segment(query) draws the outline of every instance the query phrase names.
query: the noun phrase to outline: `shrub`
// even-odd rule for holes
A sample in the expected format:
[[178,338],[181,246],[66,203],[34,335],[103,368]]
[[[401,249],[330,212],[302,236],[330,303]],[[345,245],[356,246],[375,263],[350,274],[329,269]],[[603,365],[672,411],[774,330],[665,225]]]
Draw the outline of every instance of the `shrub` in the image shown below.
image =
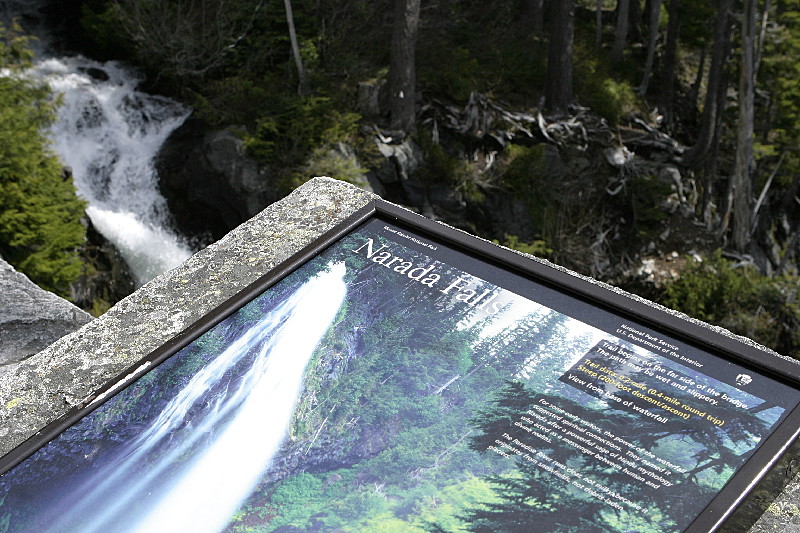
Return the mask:
[[782,276],[774,278],[762,275],[750,267],[736,268],[718,252],[701,263],[690,263],[683,271],[680,278],[665,287],[660,303],[699,319],[727,328],[736,333],[749,337],[786,355],[800,359],[800,279],[796,276]]
[[[526,203],[532,220],[537,230],[545,236],[545,240],[550,240],[556,230],[554,226],[568,199],[563,196],[563,184],[557,179],[553,179],[552,172],[549,172],[545,145],[539,144],[530,147],[511,145],[506,149],[505,167],[499,182],[510,189],[521,199]],[[512,244],[505,244],[510,247],[516,247]]]
[[42,287],[64,296],[69,296],[70,285],[81,274],[81,263],[77,250],[85,240],[85,230],[80,221],[86,205],[77,197],[72,180],[64,176],[60,162],[50,150],[43,130],[53,119],[55,106],[47,87],[33,82],[24,74],[32,55],[27,46],[27,38],[21,35],[19,27],[14,26],[9,31],[0,25],[0,115],[0,255]]
[[590,108],[613,124],[617,124],[622,116],[635,110],[640,106],[630,82],[615,76],[605,58],[597,57],[592,45],[577,41],[575,48],[574,74],[576,99],[582,104]]
[[276,98],[274,93],[260,83],[256,83],[248,78],[234,76],[208,82],[202,94],[197,94],[194,99],[195,115],[215,126],[223,126],[231,124],[253,126],[254,115],[275,105]]
[[447,95],[458,101],[466,101],[473,90],[479,89],[478,80],[482,78],[482,72],[477,60],[472,57],[469,51],[461,47],[441,46],[435,46],[418,55],[418,75],[421,85],[434,93]]
[[422,183],[456,186],[469,180],[469,170],[466,162],[448,153],[441,145],[434,142],[430,132],[423,129],[418,132],[414,139],[425,155],[422,165],[416,170],[415,175]]
[[553,253],[553,250],[547,246],[547,243],[543,240],[535,240],[529,243],[525,242],[520,242],[519,237],[515,235],[505,234],[504,239],[502,243],[496,240],[494,242],[515,250],[528,254],[540,257],[546,257]]
[[326,176],[360,186],[367,184],[364,174],[368,171],[361,167],[353,151],[346,145],[342,143],[337,143],[336,147],[322,146],[314,149],[305,163],[301,166],[299,171],[294,173],[286,179],[281,182],[281,188],[288,191],[298,187],[313,177],[318,176]]
[[360,116],[354,113],[340,112],[329,97],[315,97],[293,98],[285,104],[283,109],[273,114],[262,117],[258,122],[255,134],[246,136],[245,143],[251,155],[264,162],[271,163],[276,159],[297,164],[305,160],[307,156],[314,148],[346,141],[356,133]]

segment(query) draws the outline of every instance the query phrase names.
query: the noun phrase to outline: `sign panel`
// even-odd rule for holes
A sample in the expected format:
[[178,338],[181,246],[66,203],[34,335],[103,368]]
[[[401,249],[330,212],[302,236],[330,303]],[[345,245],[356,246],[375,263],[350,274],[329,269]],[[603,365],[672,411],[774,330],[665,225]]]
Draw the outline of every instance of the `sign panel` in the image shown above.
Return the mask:
[[[622,308],[619,295],[431,223],[419,221],[379,202],[358,220],[303,255],[281,279],[269,279],[218,311],[184,346],[154,354],[151,366],[70,418],[71,425],[39,449],[23,448],[6,457],[0,483],[0,532],[438,531],[637,532],[712,531],[762,472],[796,436],[800,392],[791,371],[757,361],[746,346],[708,332],[634,301]],[[740,353],[722,353],[729,344]]]

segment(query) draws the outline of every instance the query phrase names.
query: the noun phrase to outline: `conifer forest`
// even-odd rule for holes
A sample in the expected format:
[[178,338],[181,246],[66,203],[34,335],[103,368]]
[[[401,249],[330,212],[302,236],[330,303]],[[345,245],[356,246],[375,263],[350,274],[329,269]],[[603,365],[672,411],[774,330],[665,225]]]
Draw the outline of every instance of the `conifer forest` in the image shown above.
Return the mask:
[[[800,357],[800,153],[797,148],[800,135],[800,3],[796,0],[497,0],[284,0],[84,0],[21,2],[6,0],[0,4],[4,18],[0,48],[0,255],[41,285],[98,314],[142,282],[134,266],[128,274],[97,256],[107,237],[95,206],[79,184],[88,170],[57,155],[50,127],[69,103],[56,84],[28,74],[52,68],[53,58],[71,55],[106,66],[78,68],[82,74],[102,80],[115,64],[135,71],[139,90],[175,104],[175,110],[163,112],[182,124],[158,152],[159,186],[167,201],[150,210],[167,220],[187,251],[199,249],[242,221],[241,211],[205,228],[186,214],[216,207],[169,184],[166,157],[186,138],[225,131],[235,139],[259,179],[249,210],[264,208],[315,175],[326,175],[370,188],[385,198],[507,246],[533,253],[754,339],[786,355]],[[123,156],[116,153],[85,167],[92,171],[112,165]],[[42,42],[50,49],[48,61],[40,59]],[[37,5],[35,11],[18,10],[21,4]]]
[[[0,0],[0,256],[36,283],[98,316],[136,289],[317,176],[330,176],[500,245],[534,255],[752,339],[783,355],[800,359],[800,0]],[[0,477],[0,533],[56,531],[335,532],[355,531],[441,533],[498,531],[567,533],[684,531],[739,472],[747,471],[800,402],[800,392],[756,365],[737,364],[645,321],[488,262],[394,222],[376,218],[361,224],[242,306],[214,323],[96,408]]]

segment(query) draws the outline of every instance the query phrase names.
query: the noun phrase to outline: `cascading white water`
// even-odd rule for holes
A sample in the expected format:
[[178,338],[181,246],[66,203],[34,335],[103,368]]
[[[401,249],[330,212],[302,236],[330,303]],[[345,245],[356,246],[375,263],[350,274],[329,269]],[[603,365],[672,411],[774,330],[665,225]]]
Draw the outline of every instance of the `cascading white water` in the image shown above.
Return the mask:
[[[50,501],[51,514],[43,531],[54,533],[66,531],[136,533],[170,532],[215,533],[222,530],[256,485],[285,438],[301,391],[305,368],[317,345],[335,317],[345,297],[344,264],[337,264],[307,282],[275,309],[241,335],[195,375],[147,428],[112,458],[103,460],[84,485],[90,489],[79,495],[59,495],[64,501]],[[249,366],[241,379],[231,381],[232,368],[246,359]]]
[[167,205],[158,188],[154,159],[160,147],[172,131],[183,123],[189,112],[184,106],[166,98],[146,94],[136,90],[139,80],[131,71],[114,62],[99,63],[81,57],[39,58],[32,71],[32,75],[46,81],[62,100],[57,119],[51,128],[52,145],[63,163],[71,167],[78,194],[89,202],[87,213],[98,231],[118,248],[130,268],[135,281],[139,286],[191,256],[190,248],[170,229]]
[[159,192],[154,159],[163,142],[189,115],[189,109],[167,98],[145,94],[136,89],[141,80],[135,73],[116,62],[97,62],[79,56],[63,57],[54,52],[43,13],[46,0],[0,0],[0,21],[9,26],[12,20],[21,20],[23,31],[37,36],[31,43],[36,53],[36,61],[30,75],[47,82],[63,101],[51,130],[52,147],[63,163],[71,168],[78,194],[88,202],[87,214],[98,231],[118,248],[129,267],[138,287],[188,258],[192,251],[171,228],[166,202]]

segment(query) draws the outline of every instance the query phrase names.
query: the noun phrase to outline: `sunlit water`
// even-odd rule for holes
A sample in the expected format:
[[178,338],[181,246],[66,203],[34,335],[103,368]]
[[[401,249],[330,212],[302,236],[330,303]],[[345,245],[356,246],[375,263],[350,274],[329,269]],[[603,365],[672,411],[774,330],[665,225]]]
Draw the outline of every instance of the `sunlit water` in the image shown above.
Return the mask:
[[191,250],[170,227],[167,203],[159,191],[154,159],[165,140],[188,117],[188,109],[166,98],[146,94],[136,90],[139,81],[132,72],[113,62],[99,63],[79,57],[40,58],[31,74],[46,81],[62,100],[57,119],[51,128],[53,148],[64,164],[71,168],[78,194],[89,202],[87,214],[102,235],[117,246],[130,268],[137,285],[141,285],[191,256]]
[[55,52],[42,10],[45,2],[41,0],[0,0],[0,19],[7,27],[13,18],[23,25],[23,32],[38,36],[30,43],[37,54],[31,75],[46,82],[63,101],[51,130],[52,147],[64,164],[71,168],[78,194],[89,203],[87,214],[98,231],[118,248],[129,267],[138,286],[189,258],[191,250],[172,228],[166,202],[159,192],[154,159],[167,137],[182,123],[191,111],[173,100],[137,91],[140,79],[136,73],[116,62],[97,62],[78,56],[64,56]]

